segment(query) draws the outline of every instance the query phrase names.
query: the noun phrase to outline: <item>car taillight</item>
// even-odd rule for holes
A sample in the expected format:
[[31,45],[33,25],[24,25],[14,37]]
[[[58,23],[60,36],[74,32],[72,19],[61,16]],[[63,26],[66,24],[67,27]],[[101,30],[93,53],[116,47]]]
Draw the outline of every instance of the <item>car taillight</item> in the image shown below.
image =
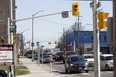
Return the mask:
[[57,57],[53,55],[52,58],[53,60]]

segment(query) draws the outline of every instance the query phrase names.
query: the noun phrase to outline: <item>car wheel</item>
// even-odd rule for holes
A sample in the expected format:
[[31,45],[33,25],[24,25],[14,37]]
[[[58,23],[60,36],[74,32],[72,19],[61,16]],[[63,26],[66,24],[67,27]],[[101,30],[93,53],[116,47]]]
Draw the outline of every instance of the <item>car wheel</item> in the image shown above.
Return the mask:
[[4,77],[1,73],[0,76],[0,77]]
[[90,72],[88,71],[90,70],[85,70],[86,73]]
[[71,71],[69,66],[68,71],[68,73],[71,74]]
[[65,67],[65,73],[68,73],[68,71]]
[[109,66],[107,65],[105,65],[105,70],[108,71],[109,70]]

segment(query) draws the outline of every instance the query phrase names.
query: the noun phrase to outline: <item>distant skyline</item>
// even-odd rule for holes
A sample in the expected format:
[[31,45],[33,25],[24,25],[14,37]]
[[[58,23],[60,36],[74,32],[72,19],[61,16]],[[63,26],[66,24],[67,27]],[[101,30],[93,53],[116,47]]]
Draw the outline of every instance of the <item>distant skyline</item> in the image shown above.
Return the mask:
[[[54,41],[58,41],[58,40],[62,34],[63,30],[63,28],[68,29],[76,22],[77,22],[77,17],[72,16],[72,15],[71,11],[69,14],[69,18],[62,18],[61,14],[50,16],[38,18],[34,19],[34,42],[40,41],[40,44],[45,46],[46,47],[50,47],[50,48],[55,46],[55,44],[51,45],[52,46],[48,45],[48,41],[50,41],[54,43]],[[60,0],[45,0],[47,1],[39,0],[16,0],[16,7],[17,5],[16,14],[16,19],[20,19],[30,17],[37,12],[43,10],[43,12],[39,12],[36,16],[38,16],[50,14],[57,13],[59,12],[72,10],[72,2],[76,2],[74,1]],[[80,16],[83,16],[81,17],[80,17],[80,21],[85,30],[90,30],[94,29],[92,27],[94,26],[90,25],[86,25],[88,24],[92,24],[92,8],[90,8],[90,2],[92,1],[75,1],[78,2],[79,4]],[[23,34],[26,40],[24,41],[31,41],[32,37],[32,21],[31,19],[29,20],[21,21],[16,23],[17,25],[17,33],[20,33],[27,29],[30,29],[26,31]],[[101,9],[101,11],[109,12],[109,17],[113,16],[112,15],[112,2],[110,1],[102,1],[101,3],[101,7],[98,9]]]

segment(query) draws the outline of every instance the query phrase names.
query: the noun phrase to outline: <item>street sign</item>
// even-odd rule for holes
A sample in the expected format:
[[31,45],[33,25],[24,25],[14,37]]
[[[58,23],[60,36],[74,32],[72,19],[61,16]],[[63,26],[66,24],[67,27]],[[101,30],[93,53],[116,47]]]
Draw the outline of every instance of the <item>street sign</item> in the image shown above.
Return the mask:
[[5,66],[13,65],[13,45],[0,45],[0,65],[7,65]]
[[68,12],[69,11],[63,11],[62,14],[62,18],[68,18],[69,17]]
[[34,43],[31,43],[31,46],[34,47]]
[[10,28],[10,32],[12,33],[16,33],[16,25],[11,25]]

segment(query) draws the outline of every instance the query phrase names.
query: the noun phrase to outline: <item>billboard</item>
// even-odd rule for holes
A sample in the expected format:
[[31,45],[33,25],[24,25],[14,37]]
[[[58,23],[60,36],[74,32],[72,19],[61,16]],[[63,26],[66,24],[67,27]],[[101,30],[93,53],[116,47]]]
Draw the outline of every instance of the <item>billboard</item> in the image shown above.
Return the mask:
[[0,65],[8,66],[13,65],[13,45],[0,45]]

